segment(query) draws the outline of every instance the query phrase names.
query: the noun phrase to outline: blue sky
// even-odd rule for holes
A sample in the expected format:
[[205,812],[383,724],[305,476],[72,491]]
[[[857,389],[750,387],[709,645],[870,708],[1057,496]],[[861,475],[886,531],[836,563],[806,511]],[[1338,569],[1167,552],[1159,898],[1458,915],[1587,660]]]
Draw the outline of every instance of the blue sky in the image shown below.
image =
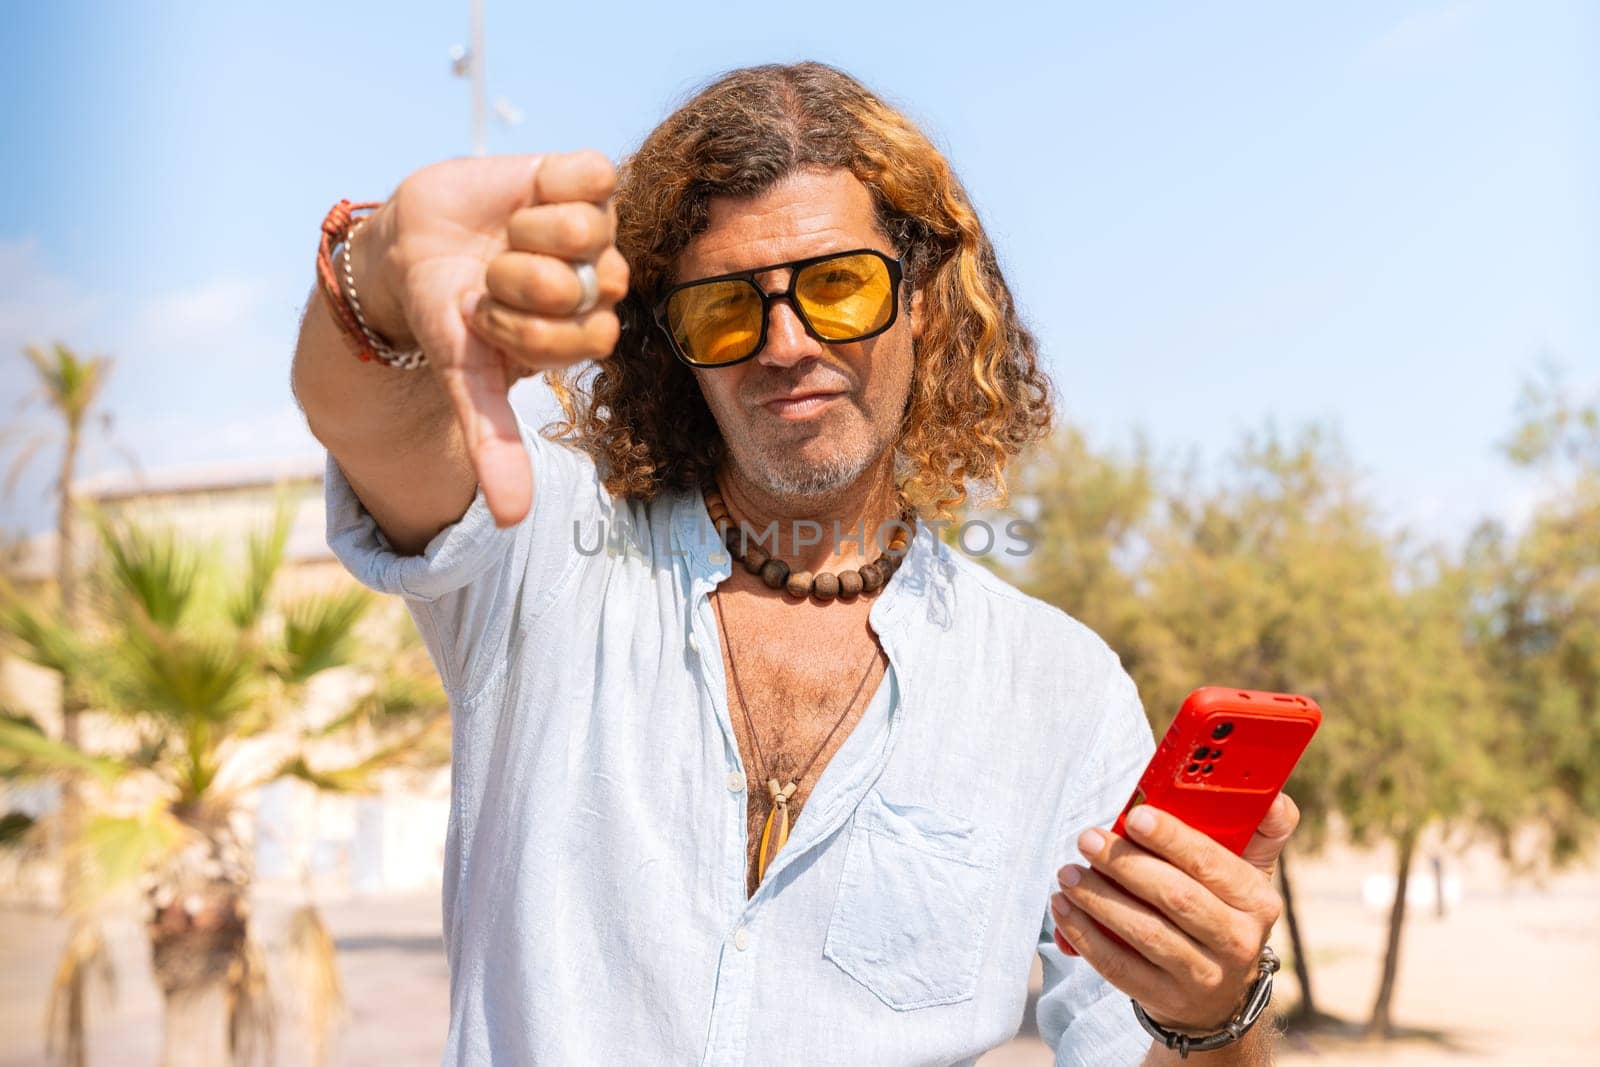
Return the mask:
[[[815,58],[842,66],[906,109],[948,153],[992,232],[1009,280],[1039,337],[1069,417],[1112,446],[1142,429],[1161,447],[1218,456],[1247,428],[1333,421],[1395,522],[1452,540],[1477,515],[1520,516],[1539,487],[1505,467],[1493,445],[1510,427],[1518,384],[1547,359],[1563,364],[1576,387],[1600,388],[1600,6],[1585,3],[1253,5],[1046,5],[854,4],[843,18],[830,9],[725,3],[608,5],[603,21],[587,5],[487,2],[489,96],[516,103],[527,120],[491,133],[491,151],[599,149],[619,159],[690,90],[719,71],[755,62]],[[333,200],[381,198],[412,168],[469,150],[467,84],[449,76],[447,50],[468,37],[466,0],[425,4],[281,2],[264,6],[64,3],[9,5],[0,29],[7,63],[0,67],[0,360],[27,342],[57,338],[118,359],[107,397],[119,438],[147,467],[316,454],[287,390],[297,316],[311,285],[317,222]],[[0,506],[0,528],[33,530],[49,523],[42,469]],[[0,409],[10,413],[24,383],[20,359],[0,381]],[[123,463],[111,449],[94,446],[89,471]]]

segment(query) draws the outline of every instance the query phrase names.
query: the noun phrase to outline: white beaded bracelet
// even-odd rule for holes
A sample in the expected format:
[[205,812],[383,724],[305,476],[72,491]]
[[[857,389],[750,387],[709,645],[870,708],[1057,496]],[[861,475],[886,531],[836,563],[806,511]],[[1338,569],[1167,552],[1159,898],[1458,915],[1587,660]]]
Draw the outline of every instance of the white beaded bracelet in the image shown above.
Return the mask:
[[365,320],[355,286],[351,261],[351,250],[357,233],[366,220],[363,218],[354,222],[345,239],[343,250],[343,273],[346,293],[358,325],[377,360],[391,367],[408,370],[424,366],[427,361],[426,354],[419,348],[408,350],[398,350],[389,345],[376,334]]

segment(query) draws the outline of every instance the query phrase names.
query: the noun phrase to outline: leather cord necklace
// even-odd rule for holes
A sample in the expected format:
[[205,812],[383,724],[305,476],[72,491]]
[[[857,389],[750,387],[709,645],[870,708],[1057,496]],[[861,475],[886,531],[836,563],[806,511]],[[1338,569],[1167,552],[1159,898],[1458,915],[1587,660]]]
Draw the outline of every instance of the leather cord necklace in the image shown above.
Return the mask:
[[[733,654],[730,635],[726,624],[720,596],[714,590],[712,598],[717,611],[719,626],[726,647],[736,695],[745,719],[758,764],[764,776],[772,804],[763,827],[757,860],[757,886],[763,881],[769,862],[768,845],[772,844],[771,855],[775,856],[787,841],[790,825],[789,801],[798,786],[856,702],[879,657],[879,650],[875,644],[862,676],[840,716],[801,771],[783,784],[765,761],[741,685]],[[778,820],[776,839],[772,840],[775,816]]]

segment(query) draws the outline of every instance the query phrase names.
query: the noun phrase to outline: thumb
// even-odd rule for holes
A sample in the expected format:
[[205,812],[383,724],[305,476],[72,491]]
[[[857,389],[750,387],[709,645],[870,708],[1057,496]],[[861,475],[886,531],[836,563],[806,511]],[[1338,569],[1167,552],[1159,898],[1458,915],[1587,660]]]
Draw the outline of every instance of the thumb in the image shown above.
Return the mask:
[[1279,793],[1241,854],[1242,858],[1254,865],[1270,878],[1274,871],[1275,864],[1285,845],[1299,823],[1299,809],[1286,793]]
[[465,327],[464,319],[480,295],[469,291],[462,300],[461,313],[445,331],[447,343],[456,356],[437,369],[463,434],[465,445],[490,511],[499,527],[510,526],[524,519],[531,505],[532,481],[529,457],[507,394],[512,380],[501,354]]

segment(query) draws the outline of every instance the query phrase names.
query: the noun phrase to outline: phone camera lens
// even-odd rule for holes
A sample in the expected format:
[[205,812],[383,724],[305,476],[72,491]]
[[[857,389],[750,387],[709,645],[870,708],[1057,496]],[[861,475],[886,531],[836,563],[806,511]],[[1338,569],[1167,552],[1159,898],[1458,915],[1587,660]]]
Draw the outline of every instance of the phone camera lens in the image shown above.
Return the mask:
[[1213,730],[1211,735],[1214,740],[1222,740],[1231,734],[1234,724],[1231,722],[1221,722]]
[[1210,774],[1214,769],[1214,765],[1207,762],[1201,769],[1201,774]]
[[1199,770],[1200,766],[1198,763],[1191,763],[1187,769],[1187,773],[1195,773]]
[[1199,761],[1207,759],[1211,752],[1208,747],[1202,746],[1196,749],[1192,757],[1194,760]]

